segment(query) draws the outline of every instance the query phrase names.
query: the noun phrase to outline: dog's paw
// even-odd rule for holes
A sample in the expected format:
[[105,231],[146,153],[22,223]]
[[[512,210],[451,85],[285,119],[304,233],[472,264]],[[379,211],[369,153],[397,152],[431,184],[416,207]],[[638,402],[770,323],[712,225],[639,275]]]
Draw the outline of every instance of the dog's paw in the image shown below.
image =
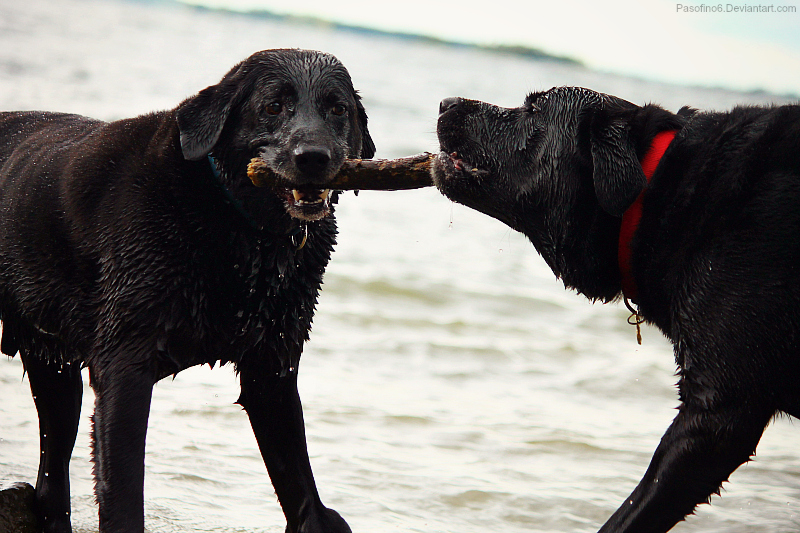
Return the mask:
[[298,527],[297,531],[292,531],[287,524],[286,533],[352,533],[351,529],[344,519],[334,510],[326,508],[322,508],[321,512],[312,514]]

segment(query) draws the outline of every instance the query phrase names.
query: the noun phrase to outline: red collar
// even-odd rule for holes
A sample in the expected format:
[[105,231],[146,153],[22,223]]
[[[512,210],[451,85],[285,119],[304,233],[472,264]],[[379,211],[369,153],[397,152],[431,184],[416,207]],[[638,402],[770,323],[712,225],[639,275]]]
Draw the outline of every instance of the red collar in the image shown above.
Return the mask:
[[[632,273],[631,260],[632,253],[631,243],[640,222],[645,188],[630,207],[623,214],[619,236],[618,255],[618,261],[621,275],[622,289],[624,297],[635,302],[638,295],[637,287]],[[640,162],[646,178],[649,183],[659,162],[678,131],[663,131],[655,136],[650,147]]]

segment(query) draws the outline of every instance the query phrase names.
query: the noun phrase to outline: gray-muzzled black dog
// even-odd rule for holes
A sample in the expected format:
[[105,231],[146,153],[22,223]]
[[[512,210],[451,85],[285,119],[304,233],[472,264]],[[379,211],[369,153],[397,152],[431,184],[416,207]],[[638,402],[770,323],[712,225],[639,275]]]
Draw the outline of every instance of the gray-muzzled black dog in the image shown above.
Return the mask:
[[[309,462],[297,382],[298,363],[309,332],[324,271],[335,243],[336,227],[329,191],[308,185],[329,182],[347,157],[371,158],[375,152],[365,112],[345,67],[333,56],[315,51],[269,50],[255,54],[232,69],[222,80],[171,110],[108,123],[74,115],[39,112],[0,112],[0,316],[3,326],[1,352],[22,357],[39,415],[42,454],[36,487],[36,507],[45,532],[71,532],[68,466],[77,431],[82,391],[80,368],[87,367],[96,397],[92,436],[94,471],[101,532],[142,532],[145,437],[153,385],[162,378],[199,364],[234,363],[242,384],[239,402],[247,412],[262,455],[287,520],[287,533],[350,532],[345,520],[320,502]],[[253,187],[245,171],[252,157],[261,157],[289,185],[284,191]]]

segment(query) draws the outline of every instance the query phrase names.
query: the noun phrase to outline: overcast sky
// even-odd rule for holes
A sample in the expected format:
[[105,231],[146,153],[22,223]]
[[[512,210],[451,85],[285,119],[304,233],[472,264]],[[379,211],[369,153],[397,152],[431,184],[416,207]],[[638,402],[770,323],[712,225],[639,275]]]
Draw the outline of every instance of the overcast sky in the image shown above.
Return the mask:
[[724,86],[739,89],[765,89],[781,93],[800,93],[800,0],[780,0],[764,2],[729,0],[718,3],[690,1],[678,2],[663,0],[397,0],[390,2],[355,0],[183,0],[192,3],[240,9],[265,9],[279,13],[314,16],[339,22],[388,30],[424,34],[451,40],[489,44],[526,45],[559,55],[571,56],[597,69],[679,83]]

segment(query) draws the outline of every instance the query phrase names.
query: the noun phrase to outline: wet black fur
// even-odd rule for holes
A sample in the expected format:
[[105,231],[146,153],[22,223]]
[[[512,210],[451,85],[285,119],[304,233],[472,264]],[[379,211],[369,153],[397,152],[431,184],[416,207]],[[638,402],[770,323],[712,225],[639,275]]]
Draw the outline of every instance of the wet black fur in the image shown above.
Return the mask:
[[678,130],[644,194],[644,215],[632,243],[632,263],[641,315],[673,341],[679,372],[680,410],[663,438],[642,481],[600,531],[607,532],[665,532],[709,498],[737,467],[751,458],[765,426],[778,412],[800,417],[800,106],[738,107],[728,112],[697,112],[686,107],[676,115],[654,105],[637,106],[614,97],[579,88],[558,88],[530,95],[521,108],[507,109],[460,98],[443,100],[437,129],[442,151],[434,167],[434,181],[447,197],[495,217],[527,236],[563,283],[592,299],[610,301],[622,296],[617,254],[621,216],[647,183],[639,163],[658,131]]
[[[175,109],[108,123],[73,115],[39,112],[0,113],[0,317],[3,323],[2,352],[21,355],[39,412],[42,454],[36,490],[38,514],[47,533],[70,532],[68,465],[78,423],[82,392],[80,368],[88,366],[96,399],[93,427],[94,470],[101,532],[143,532],[144,445],[152,387],[159,379],[198,364],[234,363],[242,384],[239,402],[248,414],[261,452],[287,519],[287,532],[348,532],[347,524],[319,501],[306,450],[302,413],[296,385],[299,358],[308,335],[324,271],[335,243],[336,225],[333,216],[307,221],[290,216],[286,199],[271,190],[255,188],[246,177],[246,164],[256,155],[286,159],[277,170],[291,186],[301,187],[306,180],[324,181],[333,175],[346,157],[372,157],[375,149],[366,127],[366,115],[345,68],[331,55],[308,51],[274,50],[257,53],[232,69],[221,82],[184,101]],[[298,159],[309,148],[330,155],[309,166]],[[216,176],[207,155],[212,154],[222,174]],[[305,226],[309,236],[299,250]]]

